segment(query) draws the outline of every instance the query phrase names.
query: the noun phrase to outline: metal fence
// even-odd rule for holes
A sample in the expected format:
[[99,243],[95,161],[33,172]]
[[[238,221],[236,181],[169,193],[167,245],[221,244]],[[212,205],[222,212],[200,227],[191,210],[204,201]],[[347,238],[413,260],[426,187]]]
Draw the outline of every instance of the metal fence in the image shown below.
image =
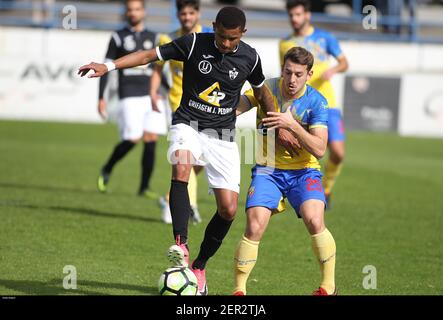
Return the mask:
[[[333,14],[321,12],[313,12],[312,19],[315,24],[331,30],[339,39],[356,40],[443,43],[443,21],[440,17],[433,20],[418,16],[419,9],[426,5],[413,0],[392,0],[386,1],[346,0],[350,5],[347,14]],[[50,28],[63,28],[66,20],[71,15],[76,17],[75,26],[79,29],[114,30],[124,25],[123,17],[125,8],[122,1],[75,1],[71,2],[51,0],[0,0],[0,26],[20,26]],[[248,36],[255,37],[282,37],[288,34],[289,29],[287,15],[283,8],[284,0],[279,8],[272,7],[265,9],[246,8],[248,20]],[[175,16],[174,0],[159,0],[147,2],[148,20],[150,28],[159,32],[168,32],[178,26]],[[212,22],[221,4],[215,1],[211,2],[205,1],[202,6],[202,18],[204,23],[208,24]],[[436,5],[435,8],[443,13],[443,6]],[[271,0],[275,5],[275,0]]]

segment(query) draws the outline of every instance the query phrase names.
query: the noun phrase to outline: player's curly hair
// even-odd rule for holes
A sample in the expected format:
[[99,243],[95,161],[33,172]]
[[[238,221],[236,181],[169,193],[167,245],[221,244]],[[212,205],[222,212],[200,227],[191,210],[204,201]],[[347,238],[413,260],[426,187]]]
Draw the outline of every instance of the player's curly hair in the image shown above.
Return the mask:
[[300,47],[294,47],[287,51],[287,52],[284,57],[284,63],[288,60],[289,60],[294,63],[302,65],[306,65],[307,67],[308,72],[312,69],[314,62],[314,58],[311,52],[310,52],[304,48]]
[[200,7],[200,0],[176,0],[176,7],[177,11],[180,11],[184,8],[189,6],[198,11],[199,11]]
[[216,17],[215,23],[222,26],[227,29],[235,29],[240,27],[244,31],[246,24],[246,17],[244,12],[240,9],[234,6],[226,6],[221,9],[218,13]]
[[303,6],[304,10],[307,12],[311,11],[311,1],[309,0],[287,0],[286,3],[286,9],[287,11],[291,10],[295,7],[299,6]]

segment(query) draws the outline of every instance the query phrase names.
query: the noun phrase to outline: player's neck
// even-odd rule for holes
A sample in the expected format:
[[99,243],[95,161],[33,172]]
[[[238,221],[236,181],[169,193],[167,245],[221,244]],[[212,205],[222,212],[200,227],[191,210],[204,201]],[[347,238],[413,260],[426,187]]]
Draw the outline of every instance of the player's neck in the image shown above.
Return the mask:
[[282,95],[284,100],[286,101],[295,100],[301,97],[305,92],[306,88],[306,83],[301,89],[294,94],[291,94],[287,92],[284,88],[283,86],[282,89]]
[[185,29],[182,27],[181,29],[182,35],[185,35],[198,32],[200,31],[199,28],[200,30],[200,25],[198,22],[193,28],[189,30],[189,31]]
[[298,30],[294,30],[294,35],[304,37],[310,35],[312,33],[313,27],[310,23],[307,23],[304,27]]
[[131,29],[135,31],[135,32],[139,32],[143,31],[144,27],[144,25],[141,21],[141,23],[139,23],[135,25],[131,25]]

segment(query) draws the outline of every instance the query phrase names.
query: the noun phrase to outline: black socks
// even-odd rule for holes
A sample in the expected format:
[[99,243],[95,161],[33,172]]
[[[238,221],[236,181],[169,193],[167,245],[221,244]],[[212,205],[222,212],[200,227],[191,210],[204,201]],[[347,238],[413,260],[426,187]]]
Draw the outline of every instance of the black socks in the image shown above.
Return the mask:
[[155,153],[156,141],[151,141],[153,142],[146,142],[144,143],[144,147],[142,159],[142,173],[139,191],[139,193],[141,193],[146,190],[149,189],[149,183],[152,173],[154,165],[155,159]]
[[108,174],[110,174],[115,164],[125,156],[135,145],[134,143],[128,140],[123,140],[117,145],[115,147],[111,156],[108,161],[103,168],[103,171]]
[[188,223],[191,211],[192,210],[190,204],[188,191],[187,189],[188,183],[186,182],[175,180],[171,180],[171,186],[169,200],[172,219],[174,240],[178,236],[176,235],[180,235],[180,243],[187,243],[188,231]]
[[232,224],[233,220],[228,221],[224,219],[216,212],[206,228],[204,239],[201,245],[199,254],[192,267],[195,269],[204,269],[207,261],[215,254],[221,245],[223,240],[227,234]]

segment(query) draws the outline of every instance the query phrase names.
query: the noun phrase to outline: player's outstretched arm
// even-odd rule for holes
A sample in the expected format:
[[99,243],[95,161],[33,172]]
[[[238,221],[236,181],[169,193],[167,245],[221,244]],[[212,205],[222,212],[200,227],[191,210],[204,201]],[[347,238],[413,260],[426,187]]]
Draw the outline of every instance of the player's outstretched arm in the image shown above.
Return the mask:
[[105,64],[92,62],[79,68],[78,74],[82,77],[86,75],[91,69],[95,72],[87,77],[89,78],[100,77],[110,71],[114,69],[122,69],[134,67],[141,65],[145,65],[151,62],[158,60],[156,49],[150,49],[136,52],[126,55],[110,63],[109,62]]
[[244,113],[249,111],[253,107],[246,95],[242,95],[236,108],[236,116],[238,116]]

